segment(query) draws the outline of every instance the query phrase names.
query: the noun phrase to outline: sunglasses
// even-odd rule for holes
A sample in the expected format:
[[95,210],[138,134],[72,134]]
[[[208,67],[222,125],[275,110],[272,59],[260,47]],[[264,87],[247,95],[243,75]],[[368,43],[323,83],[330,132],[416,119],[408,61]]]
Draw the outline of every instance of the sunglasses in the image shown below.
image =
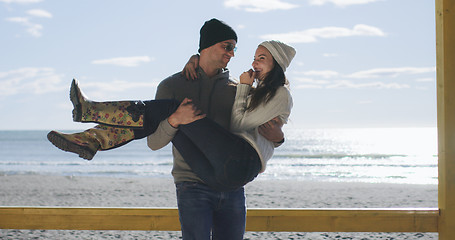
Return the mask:
[[234,44],[230,43],[224,43],[225,45],[223,48],[228,52],[234,51],[235,53],[237,49],[237,48]]

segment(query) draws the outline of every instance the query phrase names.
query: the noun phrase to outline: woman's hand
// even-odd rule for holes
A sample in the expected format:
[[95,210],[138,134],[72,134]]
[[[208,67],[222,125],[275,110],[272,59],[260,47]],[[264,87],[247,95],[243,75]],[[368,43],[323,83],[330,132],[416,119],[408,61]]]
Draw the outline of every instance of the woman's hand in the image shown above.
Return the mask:
[[241,84],[245,84],[252,85],[254,81],[254,71],[251,69],[245,72],[240,75],[240,82]]
[[180,125],[185,125],[203,118],[207,115],[201,113],[201,111],[197,109],[195,105],[193,104],[191,99],[185,98],[174,113],[173,114],[169,116],[168,121],[171,126],[175,128],[176,128]]
[[192,55],[184,67],[184,68],[181,73],[184,76],[189,80],[193,80],[197,79],[197,75],[196,70],[199,66],[199,55],[197,54],[193,55]]

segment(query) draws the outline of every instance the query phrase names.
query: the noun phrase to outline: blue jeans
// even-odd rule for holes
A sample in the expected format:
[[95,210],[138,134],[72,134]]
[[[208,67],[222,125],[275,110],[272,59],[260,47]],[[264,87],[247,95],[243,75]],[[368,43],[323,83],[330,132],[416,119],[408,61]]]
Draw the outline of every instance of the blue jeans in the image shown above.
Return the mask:
[[182,182],[176,184],[177,200],[183,240],[242,240],[245,231],[246,219],[246,209],[244,188],[242,187],[234,191],[225,192],[221,192],[213,190],[209,187],[203,184],[194,182]]

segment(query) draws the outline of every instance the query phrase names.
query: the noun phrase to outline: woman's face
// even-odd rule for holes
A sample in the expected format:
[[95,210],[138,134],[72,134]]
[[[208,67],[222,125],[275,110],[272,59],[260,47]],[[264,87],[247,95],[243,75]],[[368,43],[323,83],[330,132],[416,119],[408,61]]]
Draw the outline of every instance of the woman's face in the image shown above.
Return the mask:
[[263,80],[267,74],[268,73],[273,69],[274,65],[274,63],[273,58],[270,52],[266,48],[262,46],[258,46],[258,47],[255,53],[254,60],[252,64],[252,65],[254,72],[254,77],[260,80]]

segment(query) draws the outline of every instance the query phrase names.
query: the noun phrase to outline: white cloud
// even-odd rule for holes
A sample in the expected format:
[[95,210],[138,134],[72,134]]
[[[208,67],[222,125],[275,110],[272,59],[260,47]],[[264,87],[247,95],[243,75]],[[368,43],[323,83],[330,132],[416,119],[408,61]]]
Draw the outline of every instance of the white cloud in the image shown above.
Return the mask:
[[433,78],[418,78],[420,79],[416,79],[415,81],[420,82],[435,82],[435,79]]
[[323,86],[310,84],[300,84],[295,87],[298,89],[320,89],[324,88]]
[[0,2],[9,3],[7,4],[12,3],[17,3],[21,4],[34,3],[42,2],[42,0],[0,0]]
[[134,89],[153,88],[157,86],[159,82],[160,81],[146,82],[136,82],[119,80],[115,80],[111,82],[88,82],[83,84],[82,87],[86,88],[84,87],[95,89],[95,92],[123,92],[127,90]]
[[127,67],[135,67],[140,65],[138,64],[149,62],[155,59],[153,59],[147,56],[136,56],[132,57],[122,57],[107,59],[96,60],[92,61],[92,64],[103,64],[120,66]]
[[51,18],[53,17],[52,14],[45,10],[39,9],[34,9],[27,11],[27,15],[28,14],[35,17]]
[[410,88],[410,86],[406,84],[392,83],[377,82],[361,83],[355,83],[351,81],[347,80],[341,80],[327,86],[327,88],[340,88],[361,89],[366,88],[387,89],[399,89]]
[[[330,70],[313,70],[302,72],[295,72],[296,77],[290,78],[291,84],[293,81],[298,89],[336,89],[340,88],[359,89],[369,88],[374,89],[404,89],[412,87],[408,84],[402,83],[381,81],[369,82],[363,81],[361,82],[357,79],[367,79],[378,78],[385,79],[396,78],[402,75],[409,74],[422,74],[431,73],[436,71],[435,67],[418,68],[414,67],[403,67],[401,68],[377,68],[363,71],[359,71],[351,74],[346,75]],[[418,78],[414,81],[421,82],[435,82],[434,78],[428,77],[430,78]],[[324,80],[317,80],[312,77],[326,79]],[[328,80],[335,78],[337,80]]]
[[335,71],[330,70],[326,70],[320,71],[313,70],[309,71],[303,72],[304,75],[309,76],[314,76],[326,78],[330,78],[339,76],[339,73]]
[[380,78],[389,77],[396,77],[402,74],[417,74],[435,72],[437,68],[433,67],[426,67],[422,68],[410,67],[404,67],[400,68],[379,68],[362,71],[356,72],[349,75],[348,77],[353,78],[377,78],[382,77]]
[[295,8],[299,7],[298,6],[298,5],[287,3],[280,0],[225,0],[224,2],[224,6],[228,8],[234,8],[238,10],[243,10],[249,12],[265,12],[273,10],[287,10]]
[[6,19],[7,21],[20,24],[26,27],[26,31],[31,35],[35,37],[40,37],[42,36],[42,32],[43,27],[42,25],[30,22],[28,18],[22,17],[12,17]]
[[302,31],[298,31],[286,33],[278,34],[269,34],[260,36],[260,38],[265,39],[274,39],[289,43],[308,43],[317,42],[321,38],[337,38],[341,37],[362,36],[385,36],[386,34],[379,28],[363,24],[357,24],[351,29],[340,27],[331,27],[315,28]]
[[53,68],[21,68],[5,72],[0,72],[0,96],[7,96],[14,95],[22,93],[26,93],[41,94],[58,91],[62,90],[64,88],[60,84],[62,81],[63,74],[58,74]]
[[[68,91],[70,79],[64,79],[64,75],[57,73],[54,68],[49,68],[30,67],[26,68],[21,68],[3,72],[0,72],[0,97],[12,96],[19,94],[44,94],[54,92]],[[83,82],[81,85],[82,89],[90,89],[90,97],[97,97],[101,100],[105,100],[107,94],[123,92],[127,92],[133,89],[143,89],[156,87],[160,81],[157,79],[156,81],[138,82],[115,80],[108,82]]]
[[324,52],[323,57],[336,57],[339,55],[335,53],[325,53]]
[[418,90],[424,90],[424,91],[428,90],[428,87],[424,87],[418,86],[415,88]]
[[154,94],[150,95],[150,91],[153,91],[157,86],[160,83],[161,79],[157,79],[150,81],[149,79],[144,82],[136,82],[115,79],[108,82],[82,81],[79,85],[89,99],[97,101],[117,100],[130,99],[149,99]]
[[240,24],[237,26],[237,29],[245,29],[246,27],[246,25]]
[[43,28],[43,26],[39,24],[30,23],[28,26],[26,31],[31,35],[35,37],[40,37],[42,36],[42,32],[41,32]]
[[29,22],[28,18],[20,17],[13,17],[5,19],[10,22],[21,23],[21,24],[25,24]]
[[326,87],[330,82],[326,80],[314,80],[316,79],[298,77],[298,78],[293,79],[290,81],[296,82],[296,85],[298,89],[321,89]]
[[349,5],[353,5],[366,4],[376,2],[381,0],[309,0],[309,4],[312,5],[323,5],[327,3],[331,3],[335,5],[340,7],[344,7]]
[[331,82],[328,81],[326,80],[317,80],[309,78],[296,78],[295,80],[301,83],[312,84],[325,85]]

